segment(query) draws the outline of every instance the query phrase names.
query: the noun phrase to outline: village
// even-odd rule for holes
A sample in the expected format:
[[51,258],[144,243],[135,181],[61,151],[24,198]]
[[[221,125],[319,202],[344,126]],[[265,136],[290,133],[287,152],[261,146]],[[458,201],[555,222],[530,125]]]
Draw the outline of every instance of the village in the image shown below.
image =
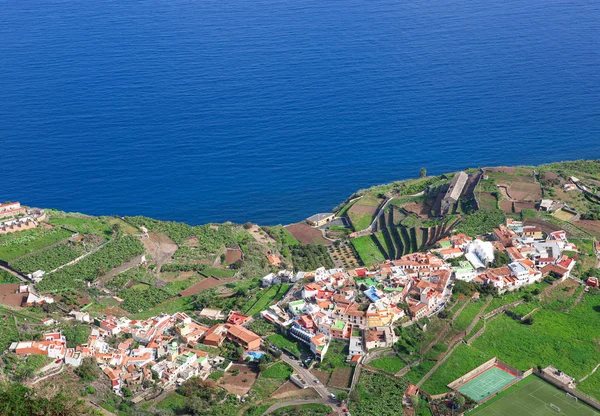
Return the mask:
[[[556,357],[537,361],[547,368],[531,370],[533,358],[518,362],[524,352],[498,351],[485,334],[499,334],[511,349],[514,345],[499,325],[521,325],[546,333],[532,324],[557,319],[544,316],[545,310],[568,314],[573,307],[592,309],[599,284],[600,245],[595,236],[597,221],[586,212],[597,209],[595,182],[570,175],[488,168],[378,186],[350,198],[333,212],[317,213],[296,224],[260,227],[255,224],[210,224],[194,226],[139,217],[96,217],[25,207],[16,202],[0,205],[0,312],[3,330],[2,376],[34,386],[48,386],[60,378],[76,375],[75,382],[90,383],[88,404],[114,413],[118,406],[141,406],[152,411],[169,407],[172,400],[180,400],[176,412],[190,412],[194,402],[183,396],[189,386],[199,383],[213,392],[207,402],[228,414],[243,408],[248,416],[276,412],[280,405],[320,405],[339,414],[357,414],[380,405],[365,392],[382,382],[401,395],[389,406],[414,415],[421,406],[440,416],[476,407],[530,373],[558,380],[554,385],[576,395],[586,391],[585,403],[595,403],[585,378],[594,378],[594,354],[588,353],[583,363],[575,367]],[[463,388],[466,379],[491,376],[495,367],[512,376],[500,390],[483,395]],[[98,370],[94,377],[81,375]],[[556,343],[554,335],[545,342]]]
[[[294,283],[284,299],[260,312],[260,317],[280,328],[287,336],[306,345],[312,354],[300,364],[310,368],[311,360],[322,361],[332,340],[341,340],[349,343],[347,361],[357,362],[372,349],[392,346],[397,340],[393,327],[399,324],[405,326],[443,310],[457,281],[474,282],[484,293],[512,291],[549,277],[558,281],[568,279],[576,261],[563,253],[577,252],[577,247],[568,241],[563,230],[544,235],[539,228],[523,226],[519,221],[509,220],[493,230],[487,241],[458,234],[439,240],[439,247],[428,252],[411,254],[367,268],[361,267],[348,270],[319,268],[313,271],[294,273],[284,270],[264,276],[260,281],[264,287],[285,282]],[[198,316],[222,322],[209,327],[193,319],[185,313],[163,314],[144,320],[134,320],[124,317],[93,318],[86,312],[72,310],[69,318],[93,327],[86,344],[67,349],[65,336],[51,328],[56,322],[50,318],[43,323],[50,329],[39,341],[13,342],[7,351],[23,356],[34,354],[47,356],[56,361],[42,370],[45,376],[58,371],[62,365],[79,366],[85,358],[93,358],[102,369],[116,394],[122,394],[123,388],[143,392],[143,380],[154,380],[166,387],[176,387],[195,375],[205,380],[213,371],[225,371],[233,362],[208,351],[196,348],[199,344],[217,349],[227,340],[244,350],[240,359],[248,361],[258,360],[265,352],[280,350],[244,326],[255,318],[234,311],[226,313],[217,310],[205,309]],[[491,267],[497,253],[505,253],[511,261],[500,267]],[[108,338],[119,337],[117,345],[109,346]],[[598,286],[598,280],[592,277],[586,283],[591,286]],[[303,387],[306,382],[297,374],[293,378]],[[18,288],[19,293],[28,291],[26,286]]]

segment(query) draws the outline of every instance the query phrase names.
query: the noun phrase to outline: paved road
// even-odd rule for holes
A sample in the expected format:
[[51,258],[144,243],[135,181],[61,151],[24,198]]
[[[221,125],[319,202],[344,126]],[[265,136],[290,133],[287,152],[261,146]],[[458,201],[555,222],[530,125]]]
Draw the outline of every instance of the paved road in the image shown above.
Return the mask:
[[325,386],[321,383],[315,383],[316,377],[307,369],[301,366],[298,361],[290,358],[286,355],[282,353],[281,359],[285,362],[290,365],[294,369],[296,373],[300,374],[301,376],[306,382],[308,386],[314,388],[321,397],[327,399],[329,398],[330,393]]
[[314,388],[317,393],[321,396],[324,401],[332,406],[337,414],[343,415],[342,409],[336,406],[337,401],[330,399],[331,392],[320,382],[315,382],[317,379],[309,370],[301,366],[297,360],[289,358],[286,354],[282,354],[281,358],[285,362],[291,366],[306,382],[307,386]]

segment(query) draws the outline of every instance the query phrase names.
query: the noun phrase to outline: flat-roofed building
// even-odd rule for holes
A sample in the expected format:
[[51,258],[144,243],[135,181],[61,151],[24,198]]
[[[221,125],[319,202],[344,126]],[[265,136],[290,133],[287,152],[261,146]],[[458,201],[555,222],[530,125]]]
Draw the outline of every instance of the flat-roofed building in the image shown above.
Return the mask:
[[314,215],[307,218],[306,221],[309,225],[318,227],[323,225],[331,221],[335,217],[335,213],[319,213]]

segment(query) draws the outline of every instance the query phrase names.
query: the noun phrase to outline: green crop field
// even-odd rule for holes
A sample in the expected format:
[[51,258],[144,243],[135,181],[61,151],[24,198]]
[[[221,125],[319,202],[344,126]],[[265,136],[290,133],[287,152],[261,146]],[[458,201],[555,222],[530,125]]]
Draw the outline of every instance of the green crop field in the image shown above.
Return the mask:
[[366,265],[370,265],[384,261],[385,258],[371,237],[372,236],[364,236],[356,238],[350,240],[352,244],[356,250],[362,261]]
[[464,331],[472,322],[478,313],[485,305],[485,301],[471,301],[461,312],[456,320],[453,325],[458,331]]
[[112,226],[110,223],[99,218],[82,216],[74,216],[62,214],[54,214],[50,213],[51,217],[48,222],[53,225],[65,227],[84,234],[97,234],[106,237],[110,237],[112,234]]
[[550,416],[558,414],[572,416],[594,416],[600,414],[596,411],[582,402],[569,397],[564,391],[560,390],[541,379],[532,375],[507,389],[474,410],[468,413],[469,415],[490,416],[514,416],[518,415],[539,416]]
[[57,228],[49,231],[42,230],[41,228],[38,228],[0,236],[0,260],[10,261],[25,255],[49,246],[59,241],[69,238],[73,233],[61,228]]
[[281,284],[277,285],[274,285],[263,291],[257,293],[258,299],[251,298],[242,311],[245,315],[253,316],[268,308],[271,304],[280,300],[286,293],[290,286],[289,284]]
[[12,268],[26,274],[39,270],[50,271],[71,261],[83,254],[83,249],[74,247],[71,244],[67,243],[65,244],[60,244],[18,260],[11,264]]
[[396,373],[401,369],[407,365],[397,356],[385,356],[387,357],[382,357],[374,360],[369,363],[370,366],[377,368],[392,374]]
[[267,337],[268,342],[281,349],[288,351],[298,357],[300,357],[301,352],[299,346],[298,342],[291,340],[280,334],[273,334]]
[[282,362],[271,365],[271,366],[261,373],[261,377],[270,378],[280,379],[287,380],[292,373],[292,368],[286,364]]

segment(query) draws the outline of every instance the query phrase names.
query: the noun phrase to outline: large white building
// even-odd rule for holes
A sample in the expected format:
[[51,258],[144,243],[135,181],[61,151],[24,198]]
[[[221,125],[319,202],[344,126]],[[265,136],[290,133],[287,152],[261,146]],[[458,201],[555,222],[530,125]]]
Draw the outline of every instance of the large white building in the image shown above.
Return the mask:
[[[485,242],[479,239],[475,239],[466,246],[465,251],[467,259],[473,258],[473,255],[485,266],[493,262],[494,260],[494,245],[490,242]],[[481,266],[478,264],[473,264],[474,268],[478,268]],[[471,253],[471,256],[467,255]]]

